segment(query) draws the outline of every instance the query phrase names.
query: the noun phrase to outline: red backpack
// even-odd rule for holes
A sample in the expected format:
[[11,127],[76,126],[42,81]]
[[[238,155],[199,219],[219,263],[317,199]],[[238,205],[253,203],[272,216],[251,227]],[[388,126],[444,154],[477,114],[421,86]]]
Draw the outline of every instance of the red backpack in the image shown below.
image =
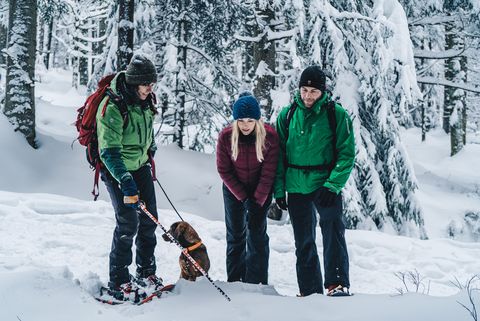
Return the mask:
[[91,168],[95,171],[94,178],[94,184],[92,194],[94,196],[94,200],[97,200],[99,194],[98,189],[98,180],[101,169],[103,165],[101,161],[98,146],[97,130],[96,117],[99,106],[105,96],[109,97],[107,98],[102,110],[102,116],[105,114],[106,108],[110,99],[119,110],[124,121],[123,127],[125,128],[128,122],[128,113],[126,104],[123,100],[122,97],[114,93],[110,88],[110,84],[115,75],[115,73],[104,77],[99,81],[97,90],[89,96],[82,107],[77,110],[77,119],[75,123],[78,133],[77,139],[81,145],[86,146],[86,156]]

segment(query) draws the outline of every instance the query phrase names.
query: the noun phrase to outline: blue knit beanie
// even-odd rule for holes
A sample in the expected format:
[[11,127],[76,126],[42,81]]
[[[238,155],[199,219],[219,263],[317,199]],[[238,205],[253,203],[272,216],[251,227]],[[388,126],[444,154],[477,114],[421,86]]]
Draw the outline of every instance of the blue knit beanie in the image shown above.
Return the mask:
[[233,107],[233,118],[236,120],[246,118],[254,119],[259,120],[261,115],[260,107],[258,102],[256,98],[249,94],[242,93],[234,104]]

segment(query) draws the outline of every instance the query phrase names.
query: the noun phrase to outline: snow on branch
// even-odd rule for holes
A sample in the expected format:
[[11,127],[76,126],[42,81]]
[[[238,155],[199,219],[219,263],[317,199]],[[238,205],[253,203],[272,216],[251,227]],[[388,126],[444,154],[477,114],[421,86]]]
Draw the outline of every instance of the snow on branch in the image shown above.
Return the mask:
[[292,29],[283,31],[273,31],[270,29],[268,29],[267,36],[267,40],[270,41],[280,40],[286,38],[292,37],[297,33],[297,29],[295,28]]
[[433,59],[446,59],[460,56],[465,50],[466,49],[459,50],[453,49],[442,51],[434,52],[436,51],[424,50],[414,49],[414,57],[416,58]]
[[443,79],[439,79],[434,77],[417,77],[417,82],[419,83],[426,84],[437,85],[462,89],[466,91],[478,93],[480,93],[480,89],[479,87],[469,86],[465,84],[459,83],[455,83],[455,82]]
[[237,34],[234,35],[234,38],[240,41],[247,42],[259,42],[262,38],[264,34],[264,33],[257,35],[256,37],[244,36]]
[[413,26],[432,25],[438,25],[457,21],[459,17],[455,16],[449,16],[437,15],[439,16],[423,17],[413,21],[409,21],[409,25]]
[[[232,86],[236,87],[234,83],[235,82],[231,81],[237,78],[229,71],[221,66],[212,58],[205,52],[200,48],[190,44],[185,46],[188,49],[194,51],[200,55],[205,59],[217,70],[224,76],[226,80],[230,82]],[[176,48],[179,44],[172,43]]]
[[76,33],[75,36],[76,39],[92,43],[95,42],[101,42],[107,39],[108,38],[108,34],[106,32],[103,36],[99,37],[88,37],[83,35],[79,33]]

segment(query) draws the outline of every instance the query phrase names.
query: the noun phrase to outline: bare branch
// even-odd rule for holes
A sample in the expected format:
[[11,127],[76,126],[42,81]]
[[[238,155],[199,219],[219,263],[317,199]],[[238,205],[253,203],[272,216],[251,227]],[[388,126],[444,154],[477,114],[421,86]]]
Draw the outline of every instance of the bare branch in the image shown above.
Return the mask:
[[461,306],[467,310],[474,321],[478,321],[478,314],[476,308],[476,304],[473,297],[475,291],[479,292],[479,288],[477,288],[474,284],[480,280],[480,276],[478,275],[474,275],[474,276],[470,278],[467,282],[465,286],[467,293],[469,301],[469,303],[471,307],[467,307],[466,305],[459,301],[457,301]]

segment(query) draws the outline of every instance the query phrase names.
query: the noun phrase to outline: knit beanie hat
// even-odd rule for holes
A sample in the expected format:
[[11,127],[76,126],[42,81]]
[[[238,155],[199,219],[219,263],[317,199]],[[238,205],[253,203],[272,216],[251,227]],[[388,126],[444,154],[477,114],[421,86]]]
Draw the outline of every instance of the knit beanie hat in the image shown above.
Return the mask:
[[132,58],[126,70],[125,77],[127,84],[132,85],[137,85],[155,83],[157,80],[157,75],[155,67],[153,63],[149,59],[142,55],[136,53]]
[[302,73],[300,78],[299,87],[305,86],[317,88],[323,92],[326,90],[326,78],[325,74],[321,69],[319,66],[314,65],[306,68]]
[[240,94],[238,100],[234,103],[233,108],[233,118],[236,120],[246,118],[254,119],[259,120],[261,115],[260,107],[258,102],[256,98],[249,93],[245,92]]

